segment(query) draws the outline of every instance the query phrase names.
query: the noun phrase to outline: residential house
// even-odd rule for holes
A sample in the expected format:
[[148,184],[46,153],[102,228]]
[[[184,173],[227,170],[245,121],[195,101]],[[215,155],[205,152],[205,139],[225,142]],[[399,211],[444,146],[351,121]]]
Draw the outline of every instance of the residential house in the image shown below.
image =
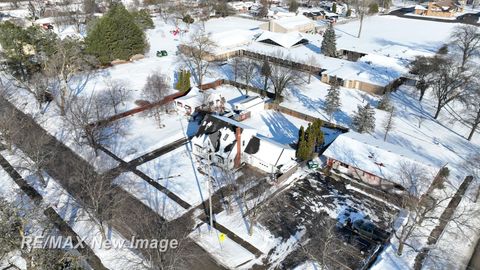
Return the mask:
[[201,158],[211,160],[215,166],[231,169],[239,168],[243,164],[249,164],[267,173],[283,174],[296,166],[295,155],[295,150],[287,146],[275,142],[258,134],[254,128],[241,123],[229,118],[215,115],[206,115],[200,126],[196,135],[192,138],[193,154]]
[[426,6],[422,5],[415,5],[415,14],[419,15],[439,17],[454,17],[458,12],[462,12],[463,8],[461,4],[454,0],[442,0],[434,2],[428,2]]
[[290,48],[306,44],[309,42],[300,32],[281,33],[277,33],[269,31],[265,31],[259,35],[256,39],[257,42],[259,42],[268,44],[278,46],[285,48]]
[[303,15],[298,15],[294,16],[289,16],[271,20],[260,25],[259,27],[260,29],[278,33],[302,32],[304,33],[315,32],[316,25],[314,21],[310,19]]
[[[350,132],[339,135],[322,155],[327,158],[327,165],[330,167],[370,185],[377,187],[388,192],[399,194],[409,194],[418,198],[427,191],[440,169],[421,156],[406,149],[374,138],[370,135],[350,131]],[[405,172],[405,168],[414,168],[417,172],[421,170],[425,172],[427,178],[421,179],[416,183],[407,182],[401,175]]]

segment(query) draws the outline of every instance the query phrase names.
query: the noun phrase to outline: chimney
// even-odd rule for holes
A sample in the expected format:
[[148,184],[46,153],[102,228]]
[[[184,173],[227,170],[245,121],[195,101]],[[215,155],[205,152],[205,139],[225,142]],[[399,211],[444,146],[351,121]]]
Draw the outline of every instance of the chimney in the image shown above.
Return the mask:
[[237,147],[237,151],[234,162],[234,168],[239,168],[241,164],[241,129],[240,127],[236,127],[236,137]]

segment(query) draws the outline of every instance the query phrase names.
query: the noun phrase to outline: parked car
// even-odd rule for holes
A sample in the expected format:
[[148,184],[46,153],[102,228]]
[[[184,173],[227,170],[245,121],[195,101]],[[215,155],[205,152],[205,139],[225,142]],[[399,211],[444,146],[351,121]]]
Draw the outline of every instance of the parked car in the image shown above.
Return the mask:
[[163,50],[159,51],[157,51],[156,54],[157,57],[161,57],[166,56],[168,55],[167,51]]
[[390,236],[390,233],[377,227],[377,226],[370,221],[363,219],[358,219],[353,222],[352,227],[353,231],[358,234],[362,237],[371,240],[379,242],[383,242],[387,241]]
[[314,169],[319,167],[319,164],[316,162],[312,160],[311,160],[307,162],[307,165],[309,169]]

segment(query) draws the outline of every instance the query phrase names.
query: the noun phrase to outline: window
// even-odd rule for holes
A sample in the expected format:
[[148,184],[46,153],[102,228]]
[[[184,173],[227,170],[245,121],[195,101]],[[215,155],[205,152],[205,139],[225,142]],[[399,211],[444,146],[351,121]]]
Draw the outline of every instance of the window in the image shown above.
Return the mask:
[[226,134],[225,135],[223,138],[224,141],[226,141],[229,135],[228,133]]
[[245,141],[243,139],[242,144],[242,146],[245,146]]

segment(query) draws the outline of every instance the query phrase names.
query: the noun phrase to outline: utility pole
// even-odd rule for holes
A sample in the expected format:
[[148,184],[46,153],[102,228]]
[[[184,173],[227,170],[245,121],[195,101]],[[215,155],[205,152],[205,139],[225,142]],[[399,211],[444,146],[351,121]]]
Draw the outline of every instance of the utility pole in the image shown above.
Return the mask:
[[209,207],[210,225],[210,231],[212,231],[213,225],[213,216],[212,197],[212,192],[211,173],[211,163],[210,156],[208,156],[208,171],[207,175],[208,179],[207,180],[209,195]]
[[207,177],[206,186],[208,191],[209,211],[209,223],[210,227],[209,231],[211,232],[213,227],[213,215],[212,196],[212,192],[211,173],[211,163],[210,156],[209,152],[204,150],[204,156],[203,154],[206,163],[202,163],[203,167],[206,172]]

